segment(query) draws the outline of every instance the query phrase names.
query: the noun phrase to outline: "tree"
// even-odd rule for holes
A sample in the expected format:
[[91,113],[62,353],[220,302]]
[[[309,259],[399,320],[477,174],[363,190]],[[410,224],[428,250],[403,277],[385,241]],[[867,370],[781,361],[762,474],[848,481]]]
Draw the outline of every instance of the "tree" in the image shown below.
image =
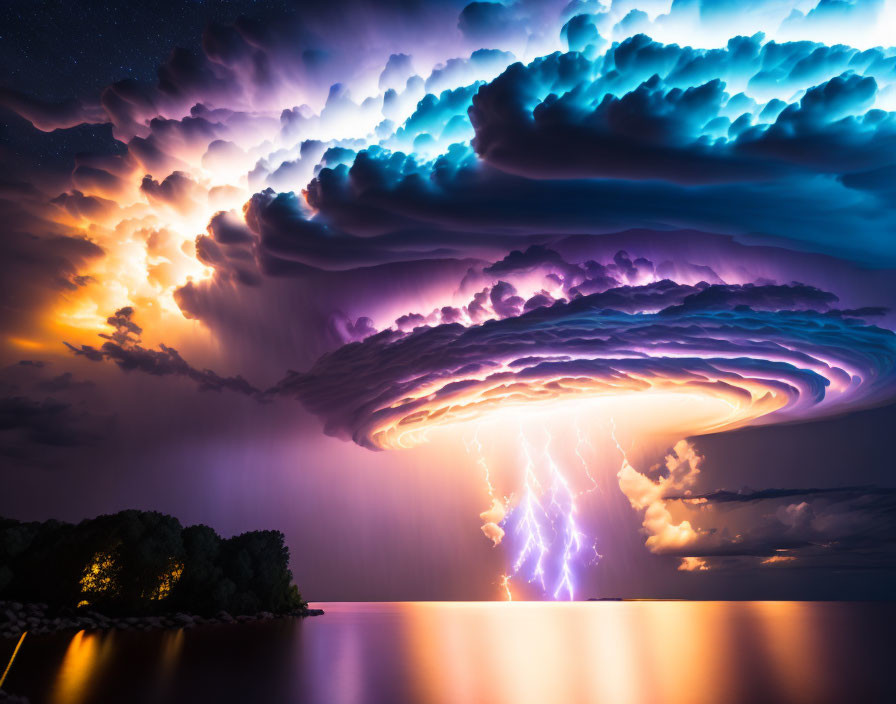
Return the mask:
[[288,570],[289,552],[279,531],[251,531],[224,541],[209,526],[199,525],[183,528],[177,519],[161,513],[130,510],[83,521],[76,525],[53,521],[31,523],[0,519],[0,598],[45,602],[56,607],[89,606],[103,611],[135,614],[177,610],[211,614],[223,609],[235,614],[263,611],[284,612],[305,606]]

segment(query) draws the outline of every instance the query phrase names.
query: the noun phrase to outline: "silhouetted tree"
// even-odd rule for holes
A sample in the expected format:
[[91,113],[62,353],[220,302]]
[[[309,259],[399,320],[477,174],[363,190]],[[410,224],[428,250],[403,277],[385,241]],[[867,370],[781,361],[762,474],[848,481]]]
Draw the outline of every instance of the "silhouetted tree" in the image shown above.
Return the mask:
[[223,541],[210,527],[201,525],[183,528],[176,518],[159,513],[130,510],[86,520],[76,525],[55,521],[21,522],[0,518],[0,598],[45,602],[59,608],[86,605],[108,612],[145,613],[156,611],[184,610],[199,613],[213,613],[223,609],[237,615],[262,611],[283,612],[304,606],[288,568],[289,556],[282,532],[268,530],[249,532]]

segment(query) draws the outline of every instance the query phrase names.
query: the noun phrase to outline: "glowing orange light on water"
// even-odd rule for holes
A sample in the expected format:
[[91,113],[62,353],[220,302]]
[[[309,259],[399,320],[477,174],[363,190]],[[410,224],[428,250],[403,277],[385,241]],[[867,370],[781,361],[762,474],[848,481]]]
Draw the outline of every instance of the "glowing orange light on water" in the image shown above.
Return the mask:
[[70,641],[57,675],[51,698],[52,704],[79,704],[90,701],[90,697],[97,673],[102,664],[104,654],[108,654],[110,645],[101,648],[102,635],[90,634],[82,630],[76,633]]
[[0,687],[1,689],[17,655],[27,634],[27,630],[21,634],[21,635],[14,649],[9,661],[0,678]]

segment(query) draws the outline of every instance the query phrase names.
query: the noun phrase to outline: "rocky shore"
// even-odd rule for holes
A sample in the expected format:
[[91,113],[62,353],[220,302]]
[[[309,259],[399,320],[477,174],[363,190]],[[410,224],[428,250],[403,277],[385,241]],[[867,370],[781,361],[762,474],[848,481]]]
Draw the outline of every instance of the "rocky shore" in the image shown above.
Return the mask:
[[187,629],[208,624],[228,624],[320,615],[324,612],[319,609],[304,608],[281,614],[262,612],[252,615],[232,616],[224,610],[211,617],[189,614],[180,612],[148,616],[106,616],[93,610],[62,610],[54,612],[44,603],[0,602],[0,638],[10,639],[17,638],[26,630],[32,635],[40,635],[58,631],[73,630],[107,630],[112,629],[146,631],[160,629]]

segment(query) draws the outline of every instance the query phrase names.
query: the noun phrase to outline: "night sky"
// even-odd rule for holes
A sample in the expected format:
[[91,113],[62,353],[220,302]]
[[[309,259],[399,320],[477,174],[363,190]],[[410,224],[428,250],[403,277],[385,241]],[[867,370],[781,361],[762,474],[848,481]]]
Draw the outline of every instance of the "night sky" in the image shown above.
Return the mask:
[[593,2],[249,2],[71,3],[14,1],[0,9],[0,448],[0,515],[26,520],[75,520],[128,508],[159,510],[228,535],[271,527],[285,532],[298,587],[311,600],[464,599],[630,597],[853,599],[889,597],[896,586],[896,492],[891,431],[896,423],[896,48],[886,48],[896,8],[882,0],[735,3],[709,0]]
[[211,23],[228,24],[247,14],[264,22],[295,15],[298,8],[287,3],[260,2],[207,2],[196,0],[150,4],[37,2],[13,0],[2,6],[2,59],[6,75],[5,87],[27,92],[34,97],[50,101],[60,101],[99,92],[110,83],[126,79],[152,83],[156,79],[158,68],[175,48],[179,47],[194,51],[200,51],[203,30]]

